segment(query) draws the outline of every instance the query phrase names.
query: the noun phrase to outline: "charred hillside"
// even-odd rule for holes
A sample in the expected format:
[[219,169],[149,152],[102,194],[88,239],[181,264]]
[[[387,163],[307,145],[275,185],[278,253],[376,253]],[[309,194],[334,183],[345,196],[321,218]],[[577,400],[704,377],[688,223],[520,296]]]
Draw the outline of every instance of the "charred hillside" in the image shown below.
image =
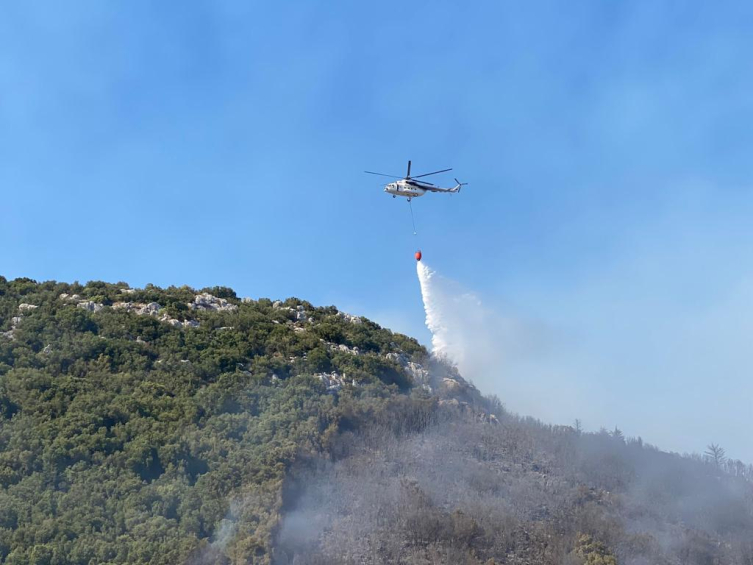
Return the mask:
[[230,288],[131,288],[122,283],[70,284],[0,279],[0,561],[7,563],[344,563],[552,563],[726,563],[753,564],[753,469],[741,463],[668,454],[615,431],[590,434],[571,427],[551,426],[507,412],[495,398],[485,399],[449,365],[433,359],[414,339],[391,332],[366,319],[293,298],[283,301],[239,299]]

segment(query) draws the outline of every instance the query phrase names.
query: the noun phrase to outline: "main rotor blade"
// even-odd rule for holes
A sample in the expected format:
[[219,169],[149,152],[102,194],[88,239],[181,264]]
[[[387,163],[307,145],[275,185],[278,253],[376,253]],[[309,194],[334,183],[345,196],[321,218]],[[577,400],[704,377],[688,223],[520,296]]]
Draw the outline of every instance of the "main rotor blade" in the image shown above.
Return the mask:
[[404,177],[397,176],[380,173],[368,171],[364,171],[365,173],[370,174],[389,177],[400,179],[403,179]]
[[452,167],[448,169],[442,170],[424,174],[416,176],[410,177],[414,179],[432,175],[440,173],[447,172],[452,170]]

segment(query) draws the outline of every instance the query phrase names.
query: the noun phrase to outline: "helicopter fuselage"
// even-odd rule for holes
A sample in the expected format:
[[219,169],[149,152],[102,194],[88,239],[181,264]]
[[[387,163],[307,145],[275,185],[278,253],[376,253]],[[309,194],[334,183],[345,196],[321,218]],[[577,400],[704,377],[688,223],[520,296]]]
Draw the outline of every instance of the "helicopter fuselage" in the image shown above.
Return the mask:
[[394,182],[389,183],[385,186],[384,191],[395,196],[400,196],[410,198],[420,197],[426,194],[427,190],[421,187],[419,182],[407,180],[399,180]]

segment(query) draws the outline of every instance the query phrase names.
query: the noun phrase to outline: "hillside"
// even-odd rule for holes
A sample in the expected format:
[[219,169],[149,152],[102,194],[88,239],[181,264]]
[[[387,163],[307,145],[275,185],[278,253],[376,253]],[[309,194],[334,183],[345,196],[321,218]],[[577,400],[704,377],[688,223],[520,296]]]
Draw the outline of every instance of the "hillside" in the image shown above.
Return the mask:
[[571,427],[551,426],[507,412],[496,398],[484,398],[451,367],[432,358],[416,340],[384,329],[369,320],[293,298],[283,301],[239,299],[231,289],[219,287],[196,290],[186,287],[130,289],[125,283],[69,284],[0,279],[0,561],[11,564],[116,563],[345,563],[674,564],[753,564],[753,469],[743,463],[668,454],[615,431],[590,434]]

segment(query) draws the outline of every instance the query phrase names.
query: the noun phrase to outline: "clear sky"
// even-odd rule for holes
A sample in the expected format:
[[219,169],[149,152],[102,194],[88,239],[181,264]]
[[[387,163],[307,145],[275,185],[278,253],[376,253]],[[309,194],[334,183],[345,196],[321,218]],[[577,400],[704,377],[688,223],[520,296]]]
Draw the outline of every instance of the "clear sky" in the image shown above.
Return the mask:
[[[753,393],[750,337],[753,333],[753,240],[751,187],[753,136],[753,5],[748,2],[442,2],[80,2],[3,1],[0,12],[0,275],[38,279],[127,281],[132,285],[227,285],[248,297],[299,297],[363,314],[428,342],[412,254],[420,246],[432,268],[480,298],[490,317],[517,329],[493,339],[495,378],[477,379],[514,409],[563,424],[580,415],[588,428],[615,427],[668,449],[701,451],[714,440],[732,455],[753,462],[749,415]],[[418,172],[448,167],[468,185],[459,196],[431,195],[413,202],[419,236],[413,236],[407,203],[383,194],[379,178],[363,174],[364,169],[402,174],[409,158]]]

